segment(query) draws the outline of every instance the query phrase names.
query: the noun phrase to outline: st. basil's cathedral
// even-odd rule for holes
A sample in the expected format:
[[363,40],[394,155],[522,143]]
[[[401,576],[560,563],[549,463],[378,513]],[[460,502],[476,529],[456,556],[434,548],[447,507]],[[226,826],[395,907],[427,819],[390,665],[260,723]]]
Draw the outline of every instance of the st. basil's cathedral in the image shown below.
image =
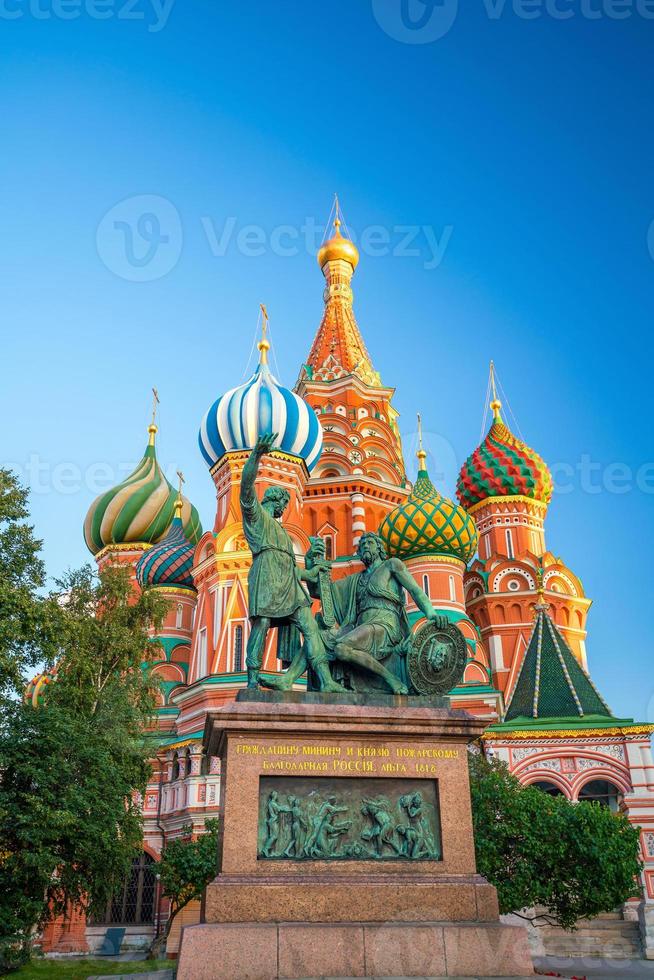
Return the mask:
[[[170,602],[159,640],[160,659],[152,667],[160,685],[157,725],[158,749],[144,801],[144,851],[101,923],[88,923],[77,915],[46,927],[44,948],[105,950],[116,939],[123,949],[149,943],[168,915],[159,893],[155,864],[165,843],[181,835],[200,833],[207,818],[220,817],[219,760],[202,754],[206,712],[232,699],[247,682],[245,657],[248,635],[247,576],[251,558],[240,521],[239,488],[244,464],[260,433],[278,432],[277,449],[261,461],[258,491],[282,485],[291,497],[284,519],[301,564],[314,536],[322,537],[335,579],[360,568],[355,551],[363,532],[378,531],[389,555],[401,558],[436,608],[461,630],[468,646],[463,682],[449,693],[452,704],[488,721],[483,750],[505,762],[521,781],[573,800],[595,800],[625,812],[640,829],[644,902],[625,910],[625,918],[640,915],[645,951],[654,957],[654,765],[650,739],[654,726],[615,717],[588,674],[586,622],[590,604],[578,575],[547,547],[545,522],[554,487],[546,462],[507,427],[496,395],[490,405],[494,417],[487,435],[462,464],[454,502],[432,485],[420,443],[416,483],[408,482],[392,388],[385,385],[373,364],[354,315],[352,281],[360,257],[356,246],[341,233],[338,213],[334,233],[317,254],[324,281],[324,313],[293,391],[281,386],[270,370],[264,316],[258,366],[250,379],[215,400],[200,423],[199,447],[217,491],[212,528],[203,532],[196,508],[167,479],[158,462],[154,419],[144,455],[129,477],[91,503],[84,525],[84,538],[100,569],[116,562],[130,569],[135,588],[156,587]],[[181,926],[199,919],[199,902],[179,915],[167,947],[175,953]],[[265,644],[264,673],[280,672],[274,629]],[[424,618],[409,598],[406,610],[413,630]],[[47,675],[33,680],[27,693],[37,702]]]

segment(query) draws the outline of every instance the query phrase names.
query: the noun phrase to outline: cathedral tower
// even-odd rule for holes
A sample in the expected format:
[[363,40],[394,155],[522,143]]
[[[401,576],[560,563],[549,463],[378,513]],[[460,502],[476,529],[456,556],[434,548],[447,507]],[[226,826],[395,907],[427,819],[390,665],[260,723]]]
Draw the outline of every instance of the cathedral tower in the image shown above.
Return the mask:
[[334,234],[319,250],[318,263],[325,278],[324,312],[307,360],[303,366],[295,390],[316,412],[324,432],[322,457],[305,489],[305,526],[310,533],[324,537],[328,557],[336,559],[353,555],[362,533],[376,529],[389,511],[407,497],[406,480],[396,412],[391,401],[395,389],[385,387],[373,365],[354,316],[351,281],[360,256],[354,244],[341,233],[341,220],[337,201]]
[[479,533],[478,557],[465,574],[466,605],[469,615],[476,622],[489,653],[496,687],[507,697],[513,689],[531,634],[534,610],[539,588],[544,587],[556,623],[579,662],[586,666],[585,639],[585,620],[590,601],[585,597],[581,582],[566,565],[546,549],[544,523],[553,488],[551,475],[543,459],[532,449],[514,435],[502,419],[500,402],[494,391],[491,406],[494,418],[487,436],[463,464],[457,483],[457,494],[460,504],[474,517]]

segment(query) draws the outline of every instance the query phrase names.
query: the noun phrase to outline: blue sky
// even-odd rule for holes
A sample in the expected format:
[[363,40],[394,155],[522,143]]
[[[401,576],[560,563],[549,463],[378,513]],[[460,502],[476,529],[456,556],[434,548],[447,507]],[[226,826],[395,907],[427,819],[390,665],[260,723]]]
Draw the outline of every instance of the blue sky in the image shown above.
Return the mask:
[[2,0],[0,7],[3,154],[0,186],[3,462],[14,464],[33,489],[32,512],[51,575],[87,560],[80,527],[92,497],[135,465],[145,444],[152,384],[161,395],[159,456],[171,473],[181,465],[206,527],[213,523],[213,487],[196,445],[197,426],[210,402],[244,376],[260,302],[266,301],[282,381],[293,384],[321,316],[322,279],[313,254],[336,191],[363,252],[354,283],[358,321],[384,382],[395,385],[408,456],[415,442],[415,411],[423,413],[432,473],[451,495],[458,466],[479,441],[489,361],[493,357],[521,433],[551,464],[559,484],[547,522],[548,545],[579,574],[591,598],[588,647],[592,675],[617,714],[654,719],[649,572],[654,475],[650,398],[654,291],[654,188],[653,68],[654,25],[644,0],[548,0],[547,4],[441,0],[332,0],[331,5],[198,0]]

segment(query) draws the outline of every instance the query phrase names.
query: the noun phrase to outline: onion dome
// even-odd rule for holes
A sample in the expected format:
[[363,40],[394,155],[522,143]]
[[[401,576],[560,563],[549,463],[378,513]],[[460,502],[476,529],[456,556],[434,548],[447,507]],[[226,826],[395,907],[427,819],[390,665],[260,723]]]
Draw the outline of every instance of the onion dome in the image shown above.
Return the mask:
[[50,671],[44,672],[36,675],[26,686],[23,698],[25,703],[31,703],[33,707],[39,707],[42,703],[47,686],[57,679],[57,668],[56,666]]
[[195,547],[185,534],[182,517],[183,501],[179,495],[175,504],[175,515],[169,530],[165,537],[146,551],[139,560],[136,566],[136,577],[140,587],[153,586],[170,586],[180,588],[195,589],[191,572]]
[[258,345],[260,360],[256,370],[247,382],[219,397],[209,409],[201,424],[199,435],[200,451],[211,469],[229,452],[251,450],[261,434],[274,433],[278,435],[275,450],[303,460],[309,473],[318,461],[322,447],[323,433],[315,412],[302,398],[279,383],[270,371],[267,360],[270,345],[266,337],[265,313],[263,335]]
[[457,484],[457,497],[462,506],[470,508],[490,497],[523,496],[547,505],[551,499],[553,488],[552,476],[544,460],[521,440],[514,436],[502,420],[500,413],[501,403],[495,398],[491,403],[494,414],[494,421],[484,441],[466,460],[460,472]]
[[[165,476],[156,458],[155,441],[157,427],[153,422],[149,427],[149,442],[142,459],[132,473],[118,485],[97,497],[88,511],[84,526],[84,536],[88,548],[94,555],[107,545],[119,545],[141,543],[154,543],[165,535],[172,521],[177,492]],[[194,545],[203,534],[198,513],[186,498],[182,498],[182,522],[186,536]]]
[[421,445],[418,452],[419,470],[416,482],[408,498],[386,516],[379,529],[379,535],[383,540],[389,555],[405,560],[421,556],[435,556],[456,557],[466,564],[475,553],[478,537],[474,519],[461,507],[439,493],[430,480],[426,467],[426,454]]
[[354,271],[359,261],[359,254],[358,250],[352,241],[343,237],[340,231],[341,222],[337,211],[337,216],[334,222],[335,233],[331,238],[322,245],[317,254],[317,260],[321,270],[327,262],[341,260],[348,262]]

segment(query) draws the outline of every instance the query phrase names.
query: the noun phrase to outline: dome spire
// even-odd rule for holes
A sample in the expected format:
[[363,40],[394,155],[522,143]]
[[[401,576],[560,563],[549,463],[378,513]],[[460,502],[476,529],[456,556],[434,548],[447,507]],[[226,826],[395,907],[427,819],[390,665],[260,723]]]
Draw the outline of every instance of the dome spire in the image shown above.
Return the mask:
[[338,380],[349,375],[355,375],[366,384],[375,387],[381,387],[380,375],[375,370],[356,321],[353,308],[352,276],[359,260],[359,253],[353,242],[341,234],[340,225],[344,223],[339,200],[336,195],[330,214],[335,213],[333,236],[322,244],[318,252],[317,259],[325,279],[323,297],[325,305],[323,316],[301,375],[311,381],[326,382]]
[[463,508],[441,495],[431,482],[426,467],[427,454],[423,447],[422,434],[422,418],[418,412],[418,436],[419,448],[416,454],[419,461],[419,469],[416,481],[407,499],[388,514],[381,523],[378,533],[384,542],[389,556],[405,560],[416,557],[439,556],[456,558],[466,564],[476,550],[478,537],[474,521]]
[[[492,397],[490,405],[495,417],[485,437],[481,439],[480,444],[463,464],[457,482],[457,498],[465,508],[470,509],[492,498],[509,497],[529,498],[545,505],[549,504],[552,496],[553,486],[551,474],[544,460],[520,438],[512,434],[500,415],[501,403],[497,396],[497,382],[494,362],[491,360],[489,380],[486,398]],[[508,398],[504,398],[512,415]]]
[[[84,536],[88,549],[95,555],[106,547],[118,545],[147,545],[159,541],[166,533],[175,517],[179,515],[187,538],[195,545],[203,533],[197,511],[181,493],[181,487],[177,490],[171,485],[157,460],[155,442],[157,427],[154,420],[159,397],[153,388],[153,420],[148,428],[149,441],[142,458],[135,468],[121,483],[98,496],[88,510],[84,526]],[[182,508],[175,506],[179,502]]]
[[351,268],[349,274],[345,273],[349,280],[359,262],[359,252],[351,239],[343,236],[340,229],[343,222],[339,199],[335,193],[333,209],[335,215],[333,223],[334,235],[324,243],[319,250],[317,257],[319,266],[323,270],[325,277],[329,279],[328,273],[329,263],[341,261],[348,263]]
[[416,455],[419,462],[419,471],[426,471],[426,464],[427,454],[423,447],[422,421],[420,413],[417,413],[418,437],[418,441],[419,447]]
[[155,438],[158,431],[158,428],[156,424],[156,416],[157,410],[160,400],[156,387],[152,387],[153,401],[151,422],[148,428],[149,438],[149,446],[155,446]]
[[500,411],[501,413],[502,404],[497,395],[496,380],[494,362],[492,359],[490,362],[490,386],[492,394],[492,399],[490,403],[490,407],[493,412],[494,420],[500,422],[502,421]]
[[178,492],[174,507],[174,518],[181,519],[183,504],[182,487],[185,482],[185,479],[181,470],[177,470],[178,484]]
[[269,319],[266,306],[262,303],[260,306],[262,320],[261,327],[261,338],[257,345],[260,355],[259,361],[260,365],[267,365],[268,361],[268,354],[271,345],[267,338],[268,323]]

